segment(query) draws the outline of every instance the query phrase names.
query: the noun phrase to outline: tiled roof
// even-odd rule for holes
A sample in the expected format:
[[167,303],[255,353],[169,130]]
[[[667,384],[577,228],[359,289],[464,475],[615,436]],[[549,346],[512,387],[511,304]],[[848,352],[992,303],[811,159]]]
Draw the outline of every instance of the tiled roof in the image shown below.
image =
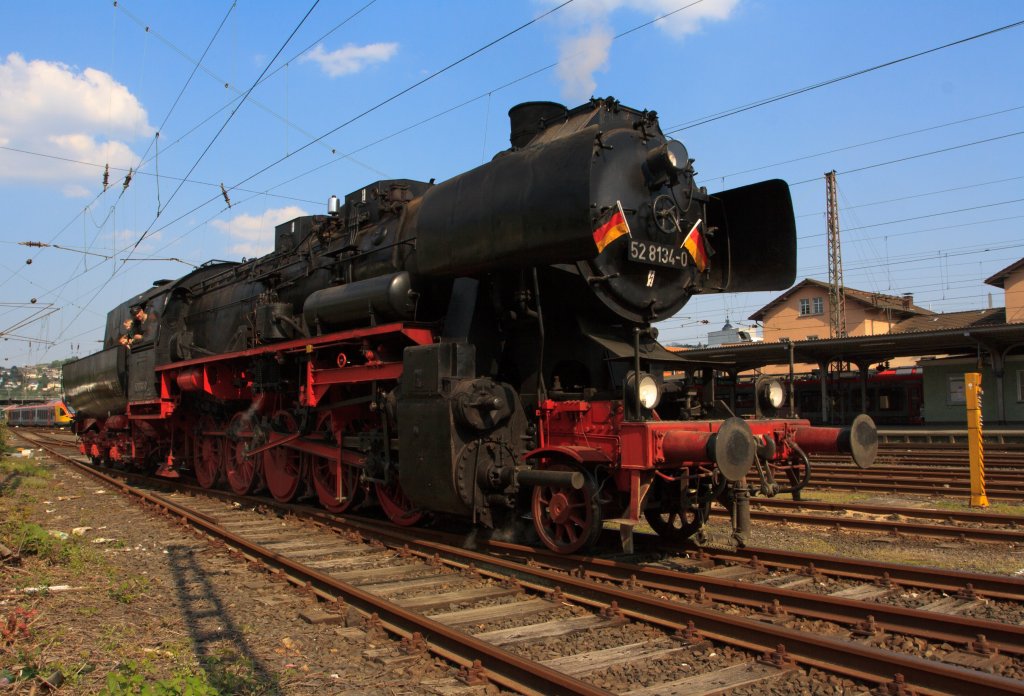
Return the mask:
[[[912,296],[898,296],[864,291],[846,287],[845,292],[846,298],[874,308],[890,310],[907,315],[932,314],[930,310],[914,305],[912,301]],[[806,278],[779,296],[750,316],[750,320],[758,321],[763,319],[768,310],[786,301],[797,291],[806,287],[816,287],[827,293],[830,288],[829,284],[815,279]]]
[[1002,269],[984,281],[985,283],[996,287],[1003,288],[1006,278],[1013,273],[1024,268],[1024,257]]
[[974,310],[913,316],[901,321],[892,328],[891,333],[907,333],[925,331],[943,330],[992,325],[1006,323],[1005,308],[992,308],[990,309]]

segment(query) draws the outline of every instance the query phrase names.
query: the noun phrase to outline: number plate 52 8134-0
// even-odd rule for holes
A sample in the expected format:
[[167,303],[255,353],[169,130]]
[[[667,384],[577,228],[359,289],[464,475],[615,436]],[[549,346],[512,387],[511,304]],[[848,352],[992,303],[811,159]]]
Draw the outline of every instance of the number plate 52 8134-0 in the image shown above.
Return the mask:
[[684,267],[688,264],[688,257],[684,250],[669,245],[652,242],[630,239],[628,256],[630,260],[643,263],[675,268]]

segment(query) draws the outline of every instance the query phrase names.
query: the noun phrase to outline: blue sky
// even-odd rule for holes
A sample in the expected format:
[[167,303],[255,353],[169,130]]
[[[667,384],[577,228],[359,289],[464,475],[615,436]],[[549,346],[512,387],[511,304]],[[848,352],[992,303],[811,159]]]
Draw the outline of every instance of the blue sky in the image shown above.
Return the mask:
[[[562,8],[553,0],[518,2],[321,0],[299,27],[311,4],[261,1],[151,3],[120,1],[7,3],[0,32],[0,197],[5,216],[0,245],[0,343],[5,367],[94,352],[108,309],[159,279],[181,276],[190,264],[262,254],[272,246],[272,226],[297,215],[324,212],[325,201],[381,178],[445,179],[478,165],[508,146],[507,110],[523,100],[552,100],[575,106],[591,96],[614,96],[630,106],[657,110],[666,131],[728,110],[1024,20],[1024,4],[1005,0],[865,2],[703,0],[658,23],[615,37],[690,3],[673,0],[575,0]],[[914,294],[918,304],[940,312],[1002,304],[1001,293],[981,281],[1024,254],[1024,27],[1017,27],[728,117],[677,130],[711,192],[774,177],[791,182],[799,235],[798,277],[826,278],[823,172],[838,170],[846,284],[867,291]],[[742,323],[773,294],[697,297],[660,329],[667,342],[697,342],[728,318]],[[398,97],[394,96],[533,19],[534,23]],[[63,248],[20,247],[22,241],[46,242]],[[110,164],[110,189],[102,191],[103,170]],[[266,68],[268,77],[237,104]],[[122,187],[128,167],[136,170],[126,191]],[[229,189],[230,209],[219,192],[222,182]]]

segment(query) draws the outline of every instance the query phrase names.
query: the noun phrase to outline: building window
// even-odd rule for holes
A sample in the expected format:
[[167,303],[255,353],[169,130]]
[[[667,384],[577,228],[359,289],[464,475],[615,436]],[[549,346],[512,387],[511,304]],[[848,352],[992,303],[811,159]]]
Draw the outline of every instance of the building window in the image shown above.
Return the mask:
[[964,376],[951,375],[947,377],[947,390],[946,403],[949,405],[966,405]]
[[1024,402],[1024,370],[1017,370],[1017,402]]
[[819,340],[819,336],[817,335],[808,335],[807,337],[806,335],[806,340]]
[[815,297],[810,299],[805,298],[799,300],[799,312],[801,316],[822,315],[824,312],[824,302],[822,297]]

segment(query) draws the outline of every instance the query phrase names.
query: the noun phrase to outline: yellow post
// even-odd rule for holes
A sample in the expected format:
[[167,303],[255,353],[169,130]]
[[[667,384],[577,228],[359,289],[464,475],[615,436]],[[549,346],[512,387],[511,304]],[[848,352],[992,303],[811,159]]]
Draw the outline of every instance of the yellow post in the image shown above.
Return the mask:
[[989,503],[985,493],[984,456],[982,438],[982,397],[983,391],[981,387],[982,374],[978,373],[966,373],[964,377],[967,417],[971,489],[971,507],[988,507]]

